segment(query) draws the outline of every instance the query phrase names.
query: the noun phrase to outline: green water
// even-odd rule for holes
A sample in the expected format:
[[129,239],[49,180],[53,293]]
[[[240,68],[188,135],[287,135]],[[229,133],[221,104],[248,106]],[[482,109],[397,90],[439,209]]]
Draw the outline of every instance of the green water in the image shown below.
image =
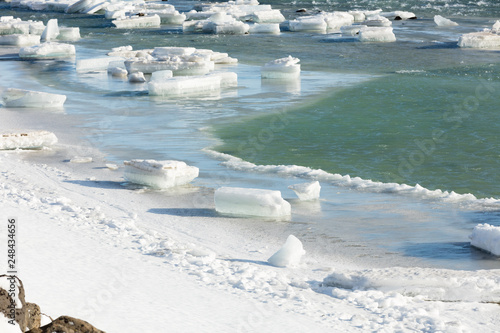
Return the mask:
[[338,92],[327,92],[318,96],[311,102],[286,111],[214,127],[216,134],[223,142],[216,150],[262,165],[301,165],[334,173],[347,174],[377,181],[404,183],[412,185],[419,184],[430,189],[452,190],[458,193],[472,193],[479,197],[500,197],[500,105],[498,97],[500,91],[499,68],[497,64],[418,73],[390,74]]

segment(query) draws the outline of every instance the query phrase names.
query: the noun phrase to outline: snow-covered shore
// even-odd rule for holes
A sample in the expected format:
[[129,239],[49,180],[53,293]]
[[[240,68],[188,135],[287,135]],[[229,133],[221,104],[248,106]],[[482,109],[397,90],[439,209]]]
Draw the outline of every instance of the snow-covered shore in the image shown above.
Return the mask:
[[[267,236],[263,224],[253,227],[244,219],[237,228],[233,218],[220,218],[207,199],[213,196],[213,189],[190,185],[160,192],[124,184],[121,170],[107,169],[105,156],[69,134],[58,133],[60,143],[51,149],[35,151],[0,151],[0,194],[3,221],[12,216],[18,219],[19,276],[23,279],[29,301],[38,303],[44,312],[54,317],[64,314],[81,318],[108,332],[286,332],[332,332],[393,331],[492,332],[499,328],[500,270],[478,271],[462,271],[416,268],[379,269],[358,266],[342,257],[327,258],[308,252],[296,268],[279,268],[268,265],[266,261],[285,241]],[[37,126],[36,122],[4,108],[2,130]],[[92,163],[72,163],[71,159],[83,153],[93,158]],[[1,247],[6,248],[6,239],[2,236]]]

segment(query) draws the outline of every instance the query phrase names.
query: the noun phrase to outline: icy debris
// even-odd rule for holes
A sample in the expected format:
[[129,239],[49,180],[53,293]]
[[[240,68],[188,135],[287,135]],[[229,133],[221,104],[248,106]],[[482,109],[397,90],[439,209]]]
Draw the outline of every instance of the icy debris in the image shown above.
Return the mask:
[[181,96],[196,95],[202,93],[218,92],[221,88],[221,76],[205,75],[201,75],[199,76],[194,76],[174,77],[167,80],[154,80],[149,82],[148,87],[149,95],[156,96]]
[[220,78],[220,87],[223,88],[237,87],[238,83],[238,78],[236,73],[232,72],[216,72],[205,75],[205,77],[216,77]]
[[249,33],[253,34],[256,33],[260,33],[279,34],[280,32],[280,27],[278,23],[268,23],[262,24],[256,23],[249,26]]
[[388,27],[392,26],[392,22],[388,19],[387,18],[380,15],[374,15],[370,16],[367,16],[367,19],[361,24],[366,25],[372,27]]
[[14,34],[10,35],[0,35],[0,45],[8,45],[21,47],[37,45],[40,44],[40,36],[38,35],[24,34]]
[[273,266],[280,267],[290,267],[297,266],[300,262],[301,257],[306,253],[300,240],[293,235],[289,235],[284,245],[274,254],[268,259],[268,263]]
[[299,199],[304,201],[318,199],[320,195],[320,191],[321,187],[319,181],[315,181],[313,182],[305,183],[290,185],[288,188],[292,189],[295,192]]
[[373,27],[367,26],[369,27],[364,27],[359,30],[359,40],[363,42],[395,42],[396,40],[392,27]]
[[291,215],[291,205],[281,197],[281,192],[277,191],[261,189],[228,187],[223,187],[216,190],[214,195],[215,207],[218,212],[225,214],[246,215],[250,216],[273,217],[282,217]]
[[93,7],[95,3],[95,0],[79,0],[66,7],[65,12],[68,13],[82,13],[86,12],[89,8]]
[[349,26],[353,24],[354,22],[354,16],[346,12],[334,12],[332,13],[323,13],[322,15],[324,19],[327,24],[327,30],[331,30],[336,31],[340,30],[342,26]]
[[25,149],[39,149],[43,147],[51,146],[56,144],[58,140],[55,134],[51,132],[45,131],[35,131],[31,132],[13,133],[8,133],[0,134],[0,150]]
[[125,68],[119,67],[109,67],[108,69],[108,73],[112,75],[114,77],[119,77],[123,78],[127,77],[128,73],[128,72]]
[[496,22],[491,29],[486,29],[481,32],[470,33],[460,36],[458,42],[458,46],[464,48],[475,48],[496,49],[500,48],[500,21],[496,21]]
[[256,23],[281,23],[285,21],[285,17],[283,15],[280,11],[281,10],[267,10],[265,11],[256,11],[251,14],[245,16],[243,20]]
[[112,21],[112,23],[116,28],[121,29],[147,28],[152,27],[160,27],[161,23],[161,20],[159,16],[155,14],[151,15],[146,15],[142,16],[138,15],[133,16],[121,17],[117,19]]
[[247,34],[249,31],[249,25],[243,22],[237,20],[233,17],[224,13],[215,13],[204,23],[202,28],[202,32],[206,33],[223,34],[233,34],[238,35]]
[[90,163],[94,160],[93,159],[92,157],[88,157],[76,156],[70,159],[71,164],[72,163],[77,163],[81,164],[86,163]]
[[59,35],[59,30],[58,23],[57,19],[50,19],[47,23],[47,25],[41,36],[41,40],[42,42],[46,42],[56,40]]
[[58,40],[65,41],[77,41],[81,39],[80,32],[80,28],[78,27],[59,27],[59,34],[57,38]]
[[412,12],[402,11],[395,11],[393,12],[384,12],[380,13],[380,15],[390,19],[396,20],[400,20],[417,19],[416,15]]
[[297,79],[300,75],[300,60],[291,56],[286,57],[278,59],[269,62],[264,65],[261,69],[261,77],[264,79]]
[[41,44],[29,47],[24,47],[20,49],[19,53],[19,57],[23,59],[46,59],[63,58],[74,57],[76,52],[74,45],[52,42],[46,42]]
[[141,72],[134,72],[136,73],[131,73],[128,77],[129,82],[134,83],[142,83],[146,82],[146,79],[143,73]]
[[4,103],[6,107],[27,108],[55,108],[62,107],[67,97],[63,95],[42,92],[19,89],[10,88],[4,91],[2,98]]
[[317,31],[322,32],[326,31],[328,26],[323,17],[321,16],[307,16],[303,17],[300,17],[296,19],[289,22],[289,27],[290,31],[296,32],[303,31]]
[[173,160],[158,161],[154,160],[148,160],[137,159],[129,161],[124,161],[125,169],[124,176],[126,180],[130,182],[149,186],[158,189],[164,189],[182,185],[189,183],[199,175],[199,169],[196,167],[187,165],[185,162]]
[[360,30],[365,27],[367,26],[363,25],[351,25],[349,26],[344,26],[340,28],[343,37],[344,36],[354,36],[358,35]]
[[366,16],[364,12],[363,11],[355,10],[351,10],[347,12],[352,15],[354,19],[355,22],[361,22],[365,20],[366,18]]
[[169,79],[173,77],[173,72],[170,70],[162,70],[160,71],[156,71],[152,73],[150,81],[161,81]]
[[488,224],[479,224],[474,228],[472,233],[469,237],[471,241],[471,245],[475,247],[479,248],[492,254],[500,257],[500,227],[496,227]]
[[110,170],[115,171],[119,169],[118,165],[110,163],[104,165]]
[[146,2],[144,6],[141,6],[135,9],[132,13],[139,14],[144,14],[148,15],[154,14],[159,16],[162,24],[168,24],[179,25],[183,23],[186,19],[186,15],[177,11],[173,5],[162,2]]
[[442,26],[440,27],[447,26],[458,26],[458,23],[455,22],[449,19],[445,18],[440,15],[435,15],[434,17],[434,21],[437,26]]
[[101,57],[99,58],[79,59],[76,63],[76,71],[79,72],[102,71],[107,71],[111,62],[119,61],[123,62],[124,59],[120,57]]

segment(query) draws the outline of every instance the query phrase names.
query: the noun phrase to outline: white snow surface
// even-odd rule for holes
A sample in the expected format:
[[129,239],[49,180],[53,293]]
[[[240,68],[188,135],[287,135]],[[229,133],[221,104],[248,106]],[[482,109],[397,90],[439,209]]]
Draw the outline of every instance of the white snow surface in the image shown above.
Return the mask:
[[[167,327],[174,332],[362,332],[370,331],[493,332],[499,327],[498,304],[487,303],[500,301],[498,291],[500,271],[459,271],[435,269],[390,267],[386,269],[356,268],[339,258],[322,259],[309,252],[298,267],[290,269],[270,266],[265,261],[281,244],[264,233],[250,228],[247,232],[234,228],[244,223],[245,219],[234,220],[233,227],[228,219],[199,214],[196,203],[204,190],[174,189],[157,196],[143,190],[123,188],[121,173],[104,167],[107,162],[99,152],[86,150],[95,159],[92,164],[72,164],[63,162],[81,148],[63,142],[51,150],[37,151],[0,151],[0,218],[17,217],[19,224],[18,242],[19,270],[26,292],[26,300],[40,304],[43,312],[54,317],[65,314],[81,318],[108,332],[161,332]],[[167,214],[180,208],[193,209],[194,214]],[[0,331],[9,333],[5,318],[0,319]],[[6,248],[6,237],[0,237],[0,248]],[[0,126],[9,126],[8,116]]]
[[485,223],[486,224],[479,224],[473,229],[472,233],[469,237],[471,240],[471,245],[493,254],[500,257],[500,227],[496,227]]

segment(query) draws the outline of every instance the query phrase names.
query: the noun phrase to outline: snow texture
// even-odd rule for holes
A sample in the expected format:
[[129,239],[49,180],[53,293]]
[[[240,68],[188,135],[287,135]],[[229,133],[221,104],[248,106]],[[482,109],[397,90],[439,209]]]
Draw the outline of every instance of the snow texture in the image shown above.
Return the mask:
[[0,150],[25,149],[38,149],[44,147],[48,147],[56,144],[58,140],[54,133],[46,131],[32,131],[34,132],[12,133],[8,133],[0,134]]

